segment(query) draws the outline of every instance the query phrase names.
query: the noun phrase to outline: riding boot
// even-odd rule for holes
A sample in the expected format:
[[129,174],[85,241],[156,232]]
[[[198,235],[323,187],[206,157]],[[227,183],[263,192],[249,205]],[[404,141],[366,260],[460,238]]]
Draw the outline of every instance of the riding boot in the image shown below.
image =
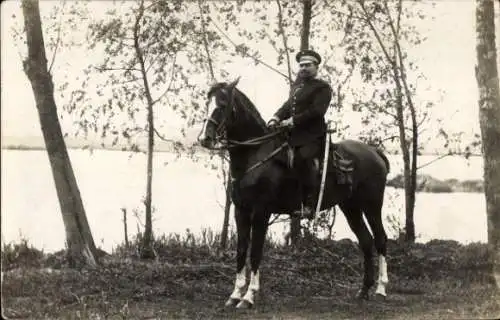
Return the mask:
[[307,167],[304,178],[303,191],[303,202],[304,206],[303,211],[303,217],[309,219],[313,219],[315,214],[317,193],[316,193],[318,181],[317,183],[318,178],[315,171],[313,163],[309,163]]

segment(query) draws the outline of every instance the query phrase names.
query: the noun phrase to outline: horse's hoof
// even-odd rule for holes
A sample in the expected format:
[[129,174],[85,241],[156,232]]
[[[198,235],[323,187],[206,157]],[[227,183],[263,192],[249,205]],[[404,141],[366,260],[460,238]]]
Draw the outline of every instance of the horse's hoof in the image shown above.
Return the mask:
[[385,301],[387,299],[386,295],[379,293],[375,293],[375,300],[378,301]]
[[254,305],[250,302],[246,300],[242,300],[237,304],[236,308],[239,309],[251,309],[253,306]]
[[361,301],[365,300],[369,300],[369,297],[368,290],[362,289],[360,290],[359,290],[356,296],[356,299]]
[[242,300],[238,299],[230,298],[226,301],[225,306],[226,307],[234,307]]

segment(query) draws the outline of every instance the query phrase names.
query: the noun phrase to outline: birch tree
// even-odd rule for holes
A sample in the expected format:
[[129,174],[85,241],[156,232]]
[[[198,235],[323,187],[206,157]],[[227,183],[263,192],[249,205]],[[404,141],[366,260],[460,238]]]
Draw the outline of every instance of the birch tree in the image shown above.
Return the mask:
[[487,218],[488,240],[493,263],[493,273],[498,290],[500,287],[500,169],[500,93],[498,71],[498,62],[496,52],[495,37],[494,0],[477,0],[476,5],[476,51],[477,57],[476,76],[479,93],[479,119],[482,141],[482,149],[484,161],[484,175]]
[[50,163],[66,232],[66,242],[70,261],[73,266],[91,265],[89,266],[97,266],[97,251],[86,216],[80,193],[65,143],[58,116],[54,95],[54,85],[48,67],[38,1],[30,0],[22,0],[22,6],[28,51],[28,56],[23,63],[24,70],[31,83],[34,94],[42,131]]
[[403,159],[403,172],[405,184],[405,193],[406,239],[412,243],[415,239],[414,213],[416,188],[417,158],[420,149],[419,134],[433,104],[429,102],[416,105],[415,99],[416,91],[415,80],[424,76],[418,73],[418,66],[409,58],[404,46],[416,46],[424,40],[409,21],[411,17],[421,19],[426,18],[416,7],[401,0],[396,2],[355,0],[355,1],[329,2],[329,11],[338,19],[344,21],[346,38],[344,42],[345,54],[344,61],[356,70],[356,74],[367,86],[361,90],[357,88],[357,92],[350,92],[354,110],[363,114],[362,122],[368,129],[363,140],[370,144],[383,145],[390,143],[398,145]]

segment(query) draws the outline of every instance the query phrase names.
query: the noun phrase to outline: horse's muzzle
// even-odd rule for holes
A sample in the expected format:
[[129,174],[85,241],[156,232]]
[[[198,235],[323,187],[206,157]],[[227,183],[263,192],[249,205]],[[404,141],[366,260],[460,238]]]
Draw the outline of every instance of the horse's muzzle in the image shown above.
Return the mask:
[[200,145],[205,148],[210,149],[214,147],[214,141],[212,139],[205,137],[204,138],[200,138],[199,141]]

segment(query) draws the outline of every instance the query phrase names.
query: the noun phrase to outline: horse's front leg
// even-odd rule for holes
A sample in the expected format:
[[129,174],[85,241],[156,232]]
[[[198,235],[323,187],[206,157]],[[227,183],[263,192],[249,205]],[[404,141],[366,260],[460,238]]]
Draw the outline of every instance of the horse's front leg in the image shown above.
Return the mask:
[[235,285],[232,293],[227,301],[226,300],[225,306],[235,306],[242,300],[244,293],[244,288],[246,284],[246,270],[245,266],[246,262],[247,251],[250,239],[249,238],[250,234],[251,222],[250,212],[243,210],[240,208],[235,208],[235,218],[237,230],[237,260]]
[[250,259],[251,261],[251,276],[249,285],[246,294],[237,306],[237,308],[251,308],[255,302],[255,296],[260,290],[260,276],[259,269],[263,254],[263,249],[269,221],[270,215],[264,211],[255,211],[252,221],[252,242]]

